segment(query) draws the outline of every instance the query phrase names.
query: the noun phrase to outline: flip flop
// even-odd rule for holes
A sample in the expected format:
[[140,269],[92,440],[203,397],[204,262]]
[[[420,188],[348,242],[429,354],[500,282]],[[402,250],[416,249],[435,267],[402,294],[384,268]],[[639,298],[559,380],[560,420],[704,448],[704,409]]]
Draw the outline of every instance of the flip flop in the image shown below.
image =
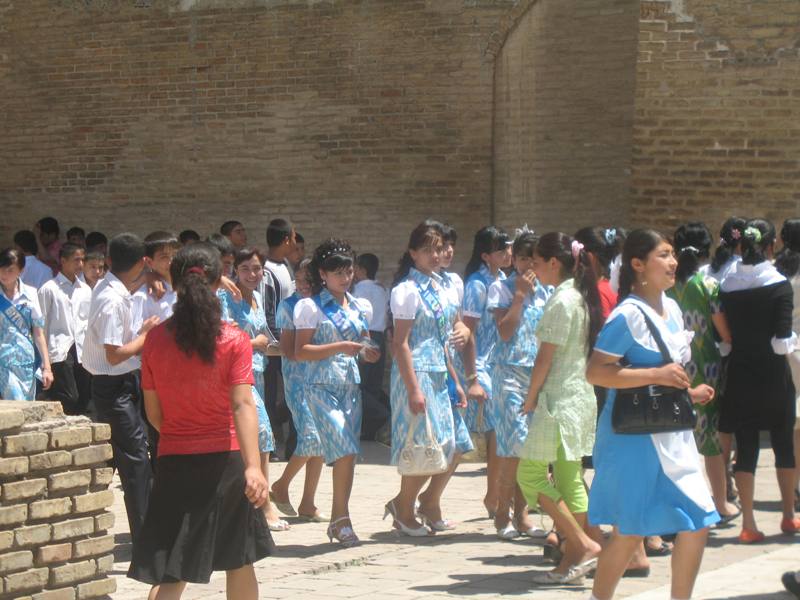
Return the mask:
[[282,519],[278,519],[280,520],[270,523],[270,522],[267,523],[270,531],[278,532],[282,531],[286,531],[290,529],[290,526],[288,522]]
[[645,541],[645,552],[648,557],[662,557],[671,555],[672,549],[667,542],[662,542],[659,547],[652,547]]
[[270,490],[269,495],[270,502],[283,514],[290,517],[294,517],[298,515],[298,514],[290,502],[281,502],[276,500],[274,493]]
[[317,522],[315,523],[328,522],[331,518],[329,516],[319,512],[318,512],[313,515],[303,514],[298,514],[299,520],[303,522]]

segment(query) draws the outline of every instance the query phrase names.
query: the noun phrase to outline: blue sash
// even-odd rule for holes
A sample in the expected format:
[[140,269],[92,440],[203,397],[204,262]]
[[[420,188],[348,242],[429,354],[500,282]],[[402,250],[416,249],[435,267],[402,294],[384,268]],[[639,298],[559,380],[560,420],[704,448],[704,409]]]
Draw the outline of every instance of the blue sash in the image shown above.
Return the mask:
[[[423,301],[433,314],[436,321],[440,339],[446,356],[447,352],[448,327],[445,313],[438,296],[433,290],[433,286],[430,284],[424,289],[420,284],[415,282],[419,293]],[[455,381],[447,370],[447,382],[448,394],[452,405],[458,404],[459,400]]]
[[27,323],[25,318],[13,303],[8,300],[4,294],[0,293],[0,311],[14,327],[18,329],[31,344],[34,356],[34,372],[38,371],[41,364],[41,357],[37,347],[33,340],[31,328]]
[[281,301],[281,303],[286,303],[288,307],[290,315],[293,315],[294,310],[297,304],[301,298],[298,295],[294,294]]
[[[361,330],[359,330],[341,306],[335,300],[323,305],[318,294],[313,299],[325,315],[334,325],[344,340],[356,342],[364,337]],[[359,310],[354,302],[354,298],[348,294],[347,296],[348,302],[353,304],[358,311],[365,330],[368,330],[368,325],[363,313]]]

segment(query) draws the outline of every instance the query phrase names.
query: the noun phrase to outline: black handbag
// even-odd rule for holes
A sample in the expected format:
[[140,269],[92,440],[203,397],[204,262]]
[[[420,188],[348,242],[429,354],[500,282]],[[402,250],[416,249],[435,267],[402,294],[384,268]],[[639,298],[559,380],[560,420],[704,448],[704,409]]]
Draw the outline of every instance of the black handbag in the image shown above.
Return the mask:
[[[612,428],[616,434],[647,434],[693,430],[697,421],[697,415],[687,390],[668,386],[653,385],[617,390],[612,413]],[[645,312],[638,306],[666,364],[673,362],[668,350],[657,328]]]

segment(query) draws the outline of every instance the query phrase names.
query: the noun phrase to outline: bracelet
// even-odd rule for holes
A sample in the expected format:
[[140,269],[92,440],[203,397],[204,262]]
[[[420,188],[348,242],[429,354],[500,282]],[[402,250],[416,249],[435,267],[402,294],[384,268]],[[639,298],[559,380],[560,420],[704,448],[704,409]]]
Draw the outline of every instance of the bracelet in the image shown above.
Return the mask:
[[474,382],[478,380],[478,375],[475,373],[465,378],[468,383],[470,383]]

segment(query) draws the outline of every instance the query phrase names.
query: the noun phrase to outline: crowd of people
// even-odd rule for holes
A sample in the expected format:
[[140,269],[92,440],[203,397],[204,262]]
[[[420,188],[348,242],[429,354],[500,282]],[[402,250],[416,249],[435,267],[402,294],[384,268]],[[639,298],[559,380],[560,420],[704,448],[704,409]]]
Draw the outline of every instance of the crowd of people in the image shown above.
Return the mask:
[[[769,431],[781,497],[781,531],[798,533],[800,437],[795,381],[800,383],[800,219],[786,220],[779,234],[767,219],[728,218],[717,239],[702,222],[685,223],[669,236],[647,229],[584,227],[573,235],[483,227],[475,235],[463,278],[450,270],[458,240],[454,228],[430,219],[413,228],[390,287],[378,282],[379,258],[331,237],[306,258],[303,239],[287,219],[273,219],[266,230],[266,247],[249,244],[244,224],[230,220],[203,241],[197,232],[104,235],[72,227],[62,242],[58,221],[46,216],[0,253],[0,398],[59,400],[67,414],[87,414],[111,426],[114,465],[120,476],[133,545],[130,576],[153,585],[151,599],[179,598],[187,582],[207,582],[213,570],[226,570],[229,598],[257,598],[253,563],[273,552],[273,534],[291,527],[282,515],[328,523],[328,539],[346,548],[360,543],[348,509],[361,439],[387,442],[401,478],[383,513],[400,535],[423,537],[458,527],[442,512],[442,497],[463,455],[484,451],[487,466],[484,507],[502,541],[526,535],[540,543],[555,568],[535,575],[536,585],[576,584],[593,572],[592,600],[610,600],[621,577],[649,575],[648,556],[673,555],[672,598],[690,598],[710,528],[742,518],[738,543],[753,544],[765,539],[754,518],[754,480],[762,431]],[[317,506],[315,495],[324,465],[331,465],[333,497],[329,515]],[[303,495],[296,509],[289,494],[290,482],[304,470]],[[288,462],[280,478],[270,483],[269,467],[279,451]],[[542,531],[532,516],[539,511],[552,517],[553,530]],[[783,583],[800,598],[800,577],[789,572]],[[392,369],[385,394],[383,376],[389,361]]]

